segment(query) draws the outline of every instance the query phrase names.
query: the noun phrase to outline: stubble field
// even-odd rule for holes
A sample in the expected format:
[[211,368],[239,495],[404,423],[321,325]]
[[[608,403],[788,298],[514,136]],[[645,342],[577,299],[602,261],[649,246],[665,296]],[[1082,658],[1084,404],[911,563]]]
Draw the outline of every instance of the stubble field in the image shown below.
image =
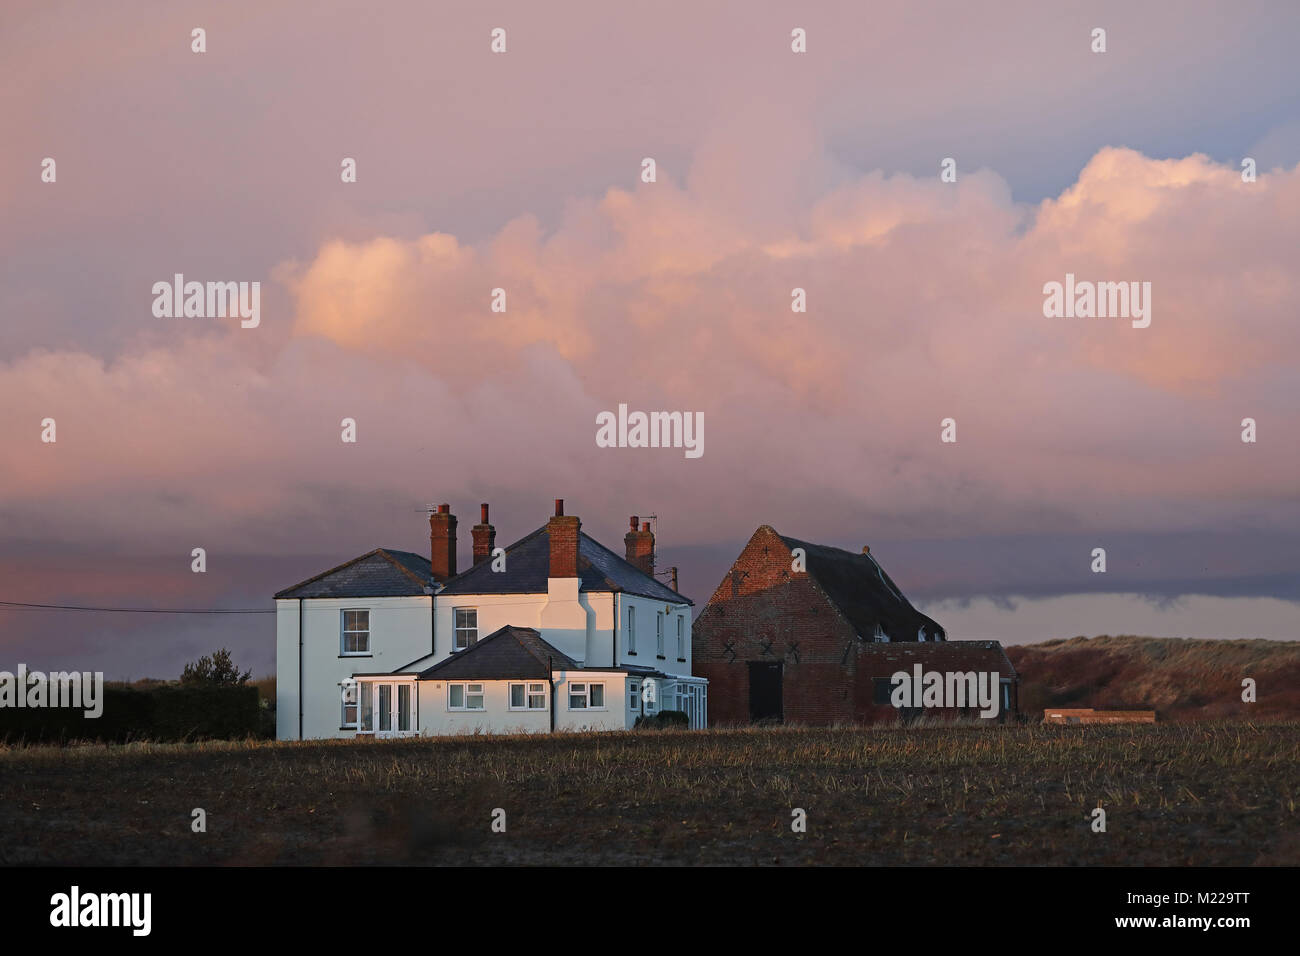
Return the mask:
[[[932,726],[827,729],[769,728],[677,732],[290,743],[268,742],[9,748],[0,750],[0,863],[89,865],[592,864],[887,865],[1292,865],[1300,863],[1300,722],[1235,722],[1141,726]],[[1106,832],[1093,832],[1091,810],[1106,810]],[[195,833],[191,824],[196,807],[206,812],[206,832]],[[806,833],[792,832],[796,808],[806,812]]]

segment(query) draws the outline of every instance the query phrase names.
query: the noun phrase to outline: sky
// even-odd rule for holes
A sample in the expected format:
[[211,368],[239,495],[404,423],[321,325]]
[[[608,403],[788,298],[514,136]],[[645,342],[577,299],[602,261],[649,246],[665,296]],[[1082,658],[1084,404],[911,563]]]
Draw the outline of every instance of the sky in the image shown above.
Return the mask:
[[[479,502],[489,502],[503,544],[543,525],[557,496],[590,534],[618,551],[629,514],[656,515],[660,566],[680,566],[682,590],[701,608],[757,526],[855,551],[868,544],[906,594],[957,638],[1026,642],[1085,634],[1294,639],[1300,635],[1300,330],[1295,307],[1300,286],[1300,7],[1290,3],[857,3],[665,2],[650,7],[601,3],[39,3],[16,0],[0,11],[0,423],[0,601],[121,607],[270,608],[273,592],[379,546],[428,553],[427,504],[449,502],[461,521],[463,555]],[[176,676],[184,662],[225,645],[258,674],[274,670],[274,617],[88,613],[0,607],[0,661],[105,671],[109,677]],[[596,414],[619,407],[703,414],[705,452],[596,446]],[[260,320],[155,316],[153,283],[186,280],[260,282]],[[1150,321],[1044,316],[1044,285],[1078,280],[1150,283]],[[191,572],[194,547],[206,549],[207,571]],[[806,30],[806,53],[791,51],[792,29]],[[341,441],[342,419],[357,422],[357,442]],[[807,312],[792,312],[792,289],[805,289]],[[506,30],[506,53],[490,50],[495,27]],[[191,51],[193,28],[206,30],[206,52]],[[1241,441],[1243,418],[1256,420],[1256,442]],[[356,182],[341,181],[343,159],[356,160]]]

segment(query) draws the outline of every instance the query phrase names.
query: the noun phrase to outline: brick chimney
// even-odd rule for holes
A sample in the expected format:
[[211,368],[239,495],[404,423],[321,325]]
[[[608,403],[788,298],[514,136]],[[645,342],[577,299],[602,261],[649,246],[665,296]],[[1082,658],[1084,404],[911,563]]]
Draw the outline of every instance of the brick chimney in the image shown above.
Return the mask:
[[489,522],[489,506],[486,502],[481,507],[481,522],[472,528],[473,548],[473,564],[475,565],[490,557],[495,545],[495,529]]
[[547,527],[550,549],[549,578],[578,578],[578,556],[580,525],[580,519],[576,516],[565,516],[563,499],[555,499],[555,514],[548,522]]
[[638,516],[634,515],[630,517],[630,530],[625,536],[626,560],[647,574],[653,576],[655,559],[654,552],[654,536],[650,529],[650,523],[645,521],[639,531],[637,527]]
[[430,515],[430,529],[432,575],[436,581],[442,581],[457,574],[456,545],[457,518],[450,513],[450,505],[445,503],[439,505],[436,512]]

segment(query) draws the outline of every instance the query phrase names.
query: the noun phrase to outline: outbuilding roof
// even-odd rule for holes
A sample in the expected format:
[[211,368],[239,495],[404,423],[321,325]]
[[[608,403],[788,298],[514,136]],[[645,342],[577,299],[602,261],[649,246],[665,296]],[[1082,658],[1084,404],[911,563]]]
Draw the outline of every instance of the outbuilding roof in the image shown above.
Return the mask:
[[418,680],[466,680],[549,679],[553,670],[573,670],[578,668],[577,663],[542,638],[536,629],[507,625],[418,674]]
[[933,670],[949,672],[997,672],[1002,678],[1016,678],[1018,675],[1000,643],[996,641],[942,641],[938,642],[889,642],[864,644],[859,648],[858,665],[866,667],[868,675],[885,677],[899,670],[910,671],[914,664],[920,663],[926,671]]

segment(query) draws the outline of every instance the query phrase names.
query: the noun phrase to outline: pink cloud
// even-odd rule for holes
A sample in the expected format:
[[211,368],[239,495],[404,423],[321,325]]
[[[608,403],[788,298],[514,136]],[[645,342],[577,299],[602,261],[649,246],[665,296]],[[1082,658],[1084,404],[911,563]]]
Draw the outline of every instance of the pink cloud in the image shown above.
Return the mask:
[[[1296,402],[1300,168],[1264,174],[1255,185],[1201,156],[1161,162],[1127,150],[1101,150],[1064,194],[1034,207],[1013,203],[1005,183],[991,171],[963,173],[956,184],[873,172],[838,186],[799,210],[770,204],[752,218],[736,197],[784,188],[748,178],[742,165],[722,202],[701,186],[717,177],[717,165],[572,203],[554,231],[523,215],[479,243],[444,234],[326,241],[312,258],[275,267],[293,317],[269,316],[257,332],[212,324],[163,328],[152,344],[107,361],[75,350],[31,352],[0,367],[0,401],[15,427],[0,456],[14,535],[99,533],[114,538],[230,537],[271,549],[339,534],[318,519],[327,502],[351,501],[341,524],[361,530],[379,509],[404,513],[433,494],[478,500],[485,485],[524,499],[582,489],[591,512],[621,515],[630,500],[670,502],[698,540],[762,522],[778,502],[796,502],[814,527],[831,527],[845,512],[886,514],[921,534],[1067,529],[1089,522],[1172,528],[1194,521],[1228,525],[1255,508],[1292,499],[1300,461],[1282,432]],[[596,448],[594,415],[617,405],[704,411],[707,422],[705,458]],[[1042,285],[1072,271],[1081,278],[1153,282],[1152,327],[1134,330],[1125,319],[1044,319]],[[1247,415],[1260,420],[1261,443],[1241,445],[1238,422]],[[38,422],[57,417],[59,444],[40,445]],[[339,442],[341,418],[358,419],[361,443]],[[957,418],[959,443],[939,443],[939,420]],[[792,287],[807,289],[809,313],[790,312]],[[489,311],[494,287],[507,289],[507,313]],[[775,164],[797,179],[806,155]],[[1284,505],[1273,520],[1296,521]]]

